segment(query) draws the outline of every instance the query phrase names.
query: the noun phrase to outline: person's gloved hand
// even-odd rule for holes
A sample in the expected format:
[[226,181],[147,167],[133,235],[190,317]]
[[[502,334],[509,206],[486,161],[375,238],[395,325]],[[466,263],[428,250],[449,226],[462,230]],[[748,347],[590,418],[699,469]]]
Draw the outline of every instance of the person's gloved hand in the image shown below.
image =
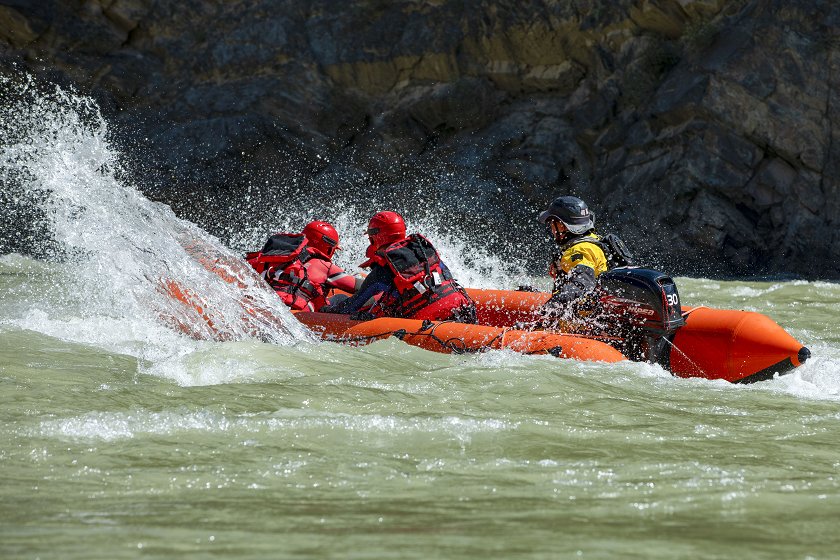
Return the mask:
[[578,286],[573,283],[563,284],[556,292],[555,290],[552,295],[546,303],[545,302],[544,308],[549,309],[556,309],[562,307],[578,298],[581,291]]
[[331,313],[331,305],[327,304],[325,304],[318,309],[318,312],[323,313]]
[[565,282],[557,286],[551,297],[546,303],[544,308],[557,308],[562,307],[582,297],[596,287],[596,277],[593,269],[587,266],[579,265],[571,270]]

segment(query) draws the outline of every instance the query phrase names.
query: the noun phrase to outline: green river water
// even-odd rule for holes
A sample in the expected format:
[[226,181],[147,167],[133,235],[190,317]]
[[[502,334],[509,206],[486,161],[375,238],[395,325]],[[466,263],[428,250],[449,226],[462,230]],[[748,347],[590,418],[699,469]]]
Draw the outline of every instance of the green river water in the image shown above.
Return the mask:
[[[726,282],[678,278],[686,304],[757,310],[773,318],[813,351],[813,359],[789,375],[748,386],[706,380],[674,378],[658,367],[637,363],[597,364],[496,351],[469,357],[431,353],[388,339],[360,349],[309,341],[282,346],[253,341],[201,342],[158,331],[152,352],[142,326],[127,318],[55,316],[36,310],[5,318],[0,330],[0,555],[4,558],[632,558],[838,558],[840,547],[837,525],[840,511],[840,344],[840,284],[813,282]],[[0,262],[2,306],[21,309],[21,288],[43,274],[44,264],[9,255]]]
[[[0,142],[0,186],[4,200],[37,205],[46,218],[62,258],[40,261],[14,254],[0,255],[0,559],[88,559],[439,558],[443,559],[716,558],[840,559],[840,283],[795,281],[737,282],[676,278],[683,305],[759,311],[776,321],[811,350],[813,358],[790,374],[751,385],[673,377],[659,367],[641,363],[602,364],[495,351],[469,356],[431,353],[391,339],[356,348],[314,341],[265,287],[247,277],[237,286],[210,274],[184,253],[183,239],[202,239],[233,259],[227,248],[117,179],[118,160],[107,143],[107,127],[91,100],[63,93],[43,97],[23,89],[0,103],[0,123],[15,139]],[[491,257],[438,232],[434,222],[408,225],[427,234],[464,286],[508,289],[522,282]],[[169,280],[199,298],[229,342],[188,338],[167,327],[166,316],[191,323],[190,313],[165,295]],[[344,267],[363,261],[365,215],[330,216],[342,234]],[[290,213],[287,221],[257,224],[242,245],[255,245],[271,231],[296,231],[311,218]],[[257,325],[257,339],[243,329],[242,296],[283,323]]]

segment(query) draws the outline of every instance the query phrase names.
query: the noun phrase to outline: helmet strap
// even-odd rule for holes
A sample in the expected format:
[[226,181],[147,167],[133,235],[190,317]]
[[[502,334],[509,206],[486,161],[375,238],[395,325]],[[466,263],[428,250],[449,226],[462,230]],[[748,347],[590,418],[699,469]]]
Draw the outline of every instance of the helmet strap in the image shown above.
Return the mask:
[[[554,219],[550,224],[550,229],[553,237],[555,241],[558,245],[562,244],[571,232],[566,228],[564,224],[558,220]],[[562,228],[562,231],[559,232],[557,231]]]
[[567,241],[571,234],[572,233],[567,230],[560,235],[555,234],[554,237],[555,242],[557,245],[561,245]]

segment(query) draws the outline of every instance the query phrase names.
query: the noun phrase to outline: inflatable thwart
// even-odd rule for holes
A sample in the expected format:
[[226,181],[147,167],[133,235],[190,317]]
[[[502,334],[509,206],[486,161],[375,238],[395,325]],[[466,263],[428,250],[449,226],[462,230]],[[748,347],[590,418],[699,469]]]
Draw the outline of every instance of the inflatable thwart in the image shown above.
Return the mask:
[[[578,306],[572,315],[546,319],[541,309],[551,294],[526,291],[467,289],[477,308],[478,325],[384,317],[367,320],[354,320],[351,316],[303,311],[294,311],[297,319],[322,339],[358,346],[394,336],[409,344],[437,352],[473,353],[491,349],[506,348],[526,354],[548,354],[562,358],[613,363],[629,359],[659,364],[676,376],[724,380],[736,383],[747,383],[769,379],[775,375],[787,373],[807,360],[811,353],[770,318],[755,312],[712,309],[704,307],[682,308],[676,286],[671,278],[657,271],[628,267],[601,273],[599,294]],[[161,293],[183,305],[157,310],[159,316],[169,325],[193,337],[226,340],[217,328],[200,297],[180,288],[174,280],[161,278],[158,283]],[[181,242],[190,256],[230,284],[240,284],[232,275],[252,276],[255,272],[235,259],[219,254],[216,250],[195,239],[185,239]],[[268,319],[268,309],[261,309],[254,298],[242,302],[250,328],[245,331],[258,338],[261,327],[279,323],[279,319]],[[174,316],[173,310],[186,308],[197,312],[182,317]]]

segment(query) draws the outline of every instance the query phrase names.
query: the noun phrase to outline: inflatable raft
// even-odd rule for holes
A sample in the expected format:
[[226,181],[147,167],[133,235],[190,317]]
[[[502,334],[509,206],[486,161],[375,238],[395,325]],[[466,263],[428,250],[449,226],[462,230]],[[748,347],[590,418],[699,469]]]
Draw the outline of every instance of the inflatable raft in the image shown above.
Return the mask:
[[[810,358],[810,351],[768,317],[754,312],[681,307],[677,287],[671,278],[657,271],[628,267],[602,273],[599,278],[600,292],[569,315],[547,321],[540,310],[551,294],[523,291],[467,289],[477,307],[479,325],[393,318],[354,320],[350,316],[309,312],[294,312],[297,319],[322,339],[354,345],[366,344],[393,336],[418,347],[438,352],[473,353],[493,349],[506,348],[526,354],[547,354],[562,358],[613,363],[629,359],[659,364],[675,376],[725,380],[735,383],[751,383],[787,373]],[[226,340],[225,333],[216,327],[217,317],[211,314],[199,296],[181,288],[176,281],[159,278],[159,292],[189,311],[189,318],[175,316],[172,310],[156,310],[166,323],[193,337]],[[180,241],[189,255],[228,283],[245,285],[242,279],[259,282],[253,270],[243,262],[222,255],[200,239],[185,235]],[[258,339],[263,325],[279,324],[279,318],[273,317],[251,297],[240,302],[250,333]]]
[[346,316],[315,313],[297,312],[295,316],[323,339],[359,345],[395,335],[410,344],[438,352],[476,352],[494,348],[507,348],[527,354],[547,354],[580,360],[614,362],[626,359],[656,363],[676,376],[726,380],[735,383],[752,383],[788,373],[811,357],[811,352],[767,316],[755,312],[712,309],[705,307],[681,308],[677,287],[670,277],[654,270],[627,268],[601,274],[601,292],[591,306],[570,320],[561,318],[547,324],[541,310],[551,294],[519,291],[467,289],[478,310],[478,325],[389,318],[355,321]]

